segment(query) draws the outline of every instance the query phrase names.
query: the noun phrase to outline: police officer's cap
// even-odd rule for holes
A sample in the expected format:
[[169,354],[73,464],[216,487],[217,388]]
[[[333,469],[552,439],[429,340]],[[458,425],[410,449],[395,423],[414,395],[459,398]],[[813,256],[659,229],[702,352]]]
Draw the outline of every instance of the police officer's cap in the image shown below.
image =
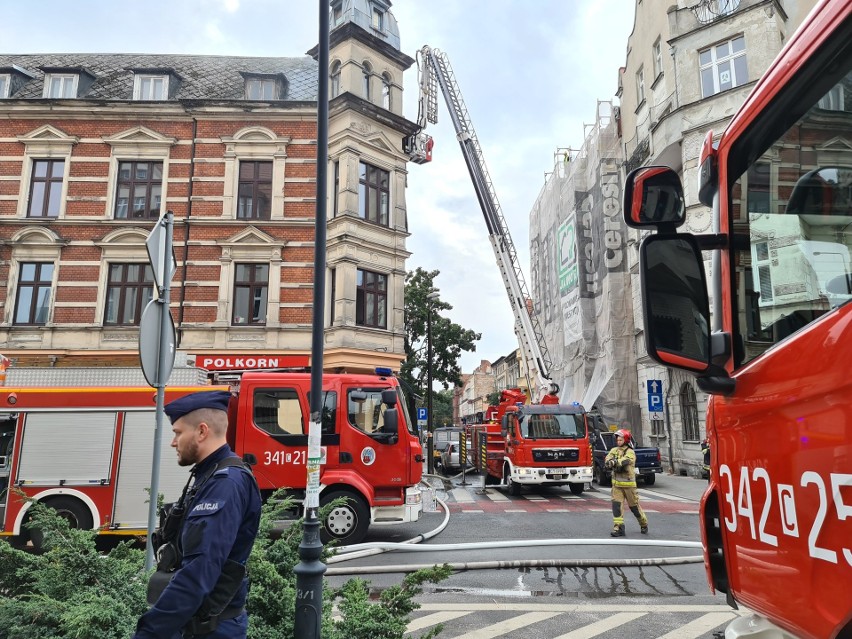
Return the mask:
[[164,406],[164,410],[172,424],[182,417],[196,410],[203,409],[210,409],[221,410],[227,412],[231,394],[227,391],[201,391],[186,395],[171,402]]

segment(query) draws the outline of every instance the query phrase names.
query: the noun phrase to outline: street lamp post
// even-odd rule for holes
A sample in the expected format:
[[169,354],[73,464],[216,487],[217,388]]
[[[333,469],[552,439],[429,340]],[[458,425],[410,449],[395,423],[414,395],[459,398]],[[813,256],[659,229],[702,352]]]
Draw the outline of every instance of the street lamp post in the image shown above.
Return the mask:
[[427,345],[427,386],[426,390],[427,400],[427,469],[429,474],[434,474],[434,447],[432,405],[432,369],[433,361],[431,331],[432,319],[433,301],[439,297],[439,292],[435,290],[426,295],[427,303],[427,329],[426,333]]

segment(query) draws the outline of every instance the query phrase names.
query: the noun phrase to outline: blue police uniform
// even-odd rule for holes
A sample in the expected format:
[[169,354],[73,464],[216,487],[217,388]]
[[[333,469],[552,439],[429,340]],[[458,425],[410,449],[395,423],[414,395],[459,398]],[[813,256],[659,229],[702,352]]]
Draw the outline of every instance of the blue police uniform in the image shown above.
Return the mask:
[[[180,534],[182,555],[180,566],[153,606],[139,618],[134,639],[177,639],[217,582],[227,559],[244,565],[247,561],[259,527],[261,500],[254,478],[243,468],[232,466],[217,469],[218,462],[230,457],[237,457],[226,443],[193,468],[194,486],[203,483],[186,506],[186,515]],[[195,400],[188,396],[170,404],[166,411],[172,421],[198,408],[221,408],[222,397],[213,398],[211,391],[193,394],[209,396]],[[244,609],[238,616],[220,621],[214,632],[197,636],[212,639],[246,638],[248,618]],[[244,608],[247,599],[248,583],[244,578],[241,585],[228,608]]]

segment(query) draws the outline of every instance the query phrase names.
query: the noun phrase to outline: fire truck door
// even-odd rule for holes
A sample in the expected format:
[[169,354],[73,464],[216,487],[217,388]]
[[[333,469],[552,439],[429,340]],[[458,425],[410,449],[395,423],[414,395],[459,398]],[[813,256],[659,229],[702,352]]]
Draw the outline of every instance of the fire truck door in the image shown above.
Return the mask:
[[[306,480],[307,449],[310,414],[308,395],[297,388],[280,388],[257,388],[252,391],[251,424],[245,424],[241,431],[245,435],[238,440],[237,452],[241,454],[252,453],[258,461],[254,469],[261,490],[281,487],[304,488]],[[334,430],[337,407],[337,392],[325,391],[323,395],[321,442],[323,457],[321,464],[337,463],[340,437]]]
[[400,419],[396,433],[390,433],[384,427],[384,412],[386,407],[381,400],[382,388],[369,389],[347,389],[347,405],[346,422],[341,433],[341,450],[349,453],[351,457],[351,467],[366,479],[368,483],[376,489],[382,488],[403,487],[409,474],[409,465],[412,461],[408,452],[408,438],[404,432],[400,435],[399,430],[405,427]]

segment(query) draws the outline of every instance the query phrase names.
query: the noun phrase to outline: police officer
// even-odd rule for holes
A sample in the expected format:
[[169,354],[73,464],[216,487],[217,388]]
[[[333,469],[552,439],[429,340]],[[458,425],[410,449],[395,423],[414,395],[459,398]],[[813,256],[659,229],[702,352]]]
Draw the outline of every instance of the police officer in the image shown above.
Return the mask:
[[614,526],[611,532],[612,537],[626,536],[622,509],[625,499],[640,525],[641,534],[648,534],[648,519],[639,504],[639,496],[636,486],[635,471],[636,457],[633,447],[633,439],[629,431],[620,428],[615,434],[617,446],[611,449],[605,458],[604,464],[606,468],[612,470],[612,488],[611,495]]
[[259,528],[261,500],[257,485],[250,471],[232,451],[226,442],[230,393],[223,391],[203,391],[184,396],[166,405],[165,412],[172,423],[174,436],[171,445],[176,449],[178,465],[193,466],[190,479],[179,501],[172,507],[154,542],[158,560],[157,569],[149,583],[149,609],[138,621],[134,639],[171,639],[195,637],[222,639],[246,638],[249,619],[245,610],[248,588],[245,566]]

